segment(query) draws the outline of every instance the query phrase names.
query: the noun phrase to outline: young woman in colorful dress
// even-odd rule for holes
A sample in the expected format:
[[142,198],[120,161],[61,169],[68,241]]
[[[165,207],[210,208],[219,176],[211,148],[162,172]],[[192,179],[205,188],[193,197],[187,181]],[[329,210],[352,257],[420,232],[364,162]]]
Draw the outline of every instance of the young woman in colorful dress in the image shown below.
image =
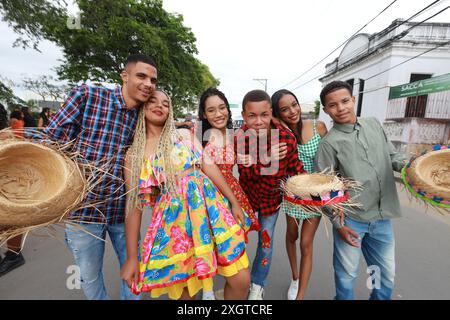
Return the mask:
[[[127,245],[127,260],[121,272],[122,277],[136,294],[149,291],[153,298],[166,294],[172,299],[192,299],[202,289],[208,291],[212,290],[214,275],[219,274],[226,278],[224,293],[224,299],[246,299],[250,280],[248,267],[249,261],[245,250],[244,231],[242,227],[245,221],[244,214],[238,201],[217,167],[201,153],[201,145],[189,130],[175,128],[172,105],[169,96],[162,91],[156,91],[152,95],[140,114],[133,144],[129,149],[126,162],[125,179],[128,190],[127,201],[126,235]],[[152,214],[150,225],[139,250],[139,240],[142,212],[142,206],[151,206]]]
[[[198,140],[202,142],[205,154],[218,166],[228,185],[229,185],[244,211],[245,217],[244,229],[246,242],[247,242],[247,233],[253,230],[259,231],[260,227],[257,219],[244,191],[242,189],[238,181],[233,175],[233,168],[237,161],[234,148],[234,134],[230,107],[227,98],[221,91],[216,88],[208,88],[200,97],[198,117],[201,121],[196,128],[196,133]],[[213,291],[203,291],[203,300],[213,300],[214,296]]]

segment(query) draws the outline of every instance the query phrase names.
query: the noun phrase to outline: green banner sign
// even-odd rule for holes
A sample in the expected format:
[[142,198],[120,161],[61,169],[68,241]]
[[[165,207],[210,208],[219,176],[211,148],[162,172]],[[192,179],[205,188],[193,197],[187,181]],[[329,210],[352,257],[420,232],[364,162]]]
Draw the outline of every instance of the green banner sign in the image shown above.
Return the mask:
[[230,108],[235,109],[235,108],[239,108],[239,104],[235,104],[231,103],[229,104]]
[[390,88],[389,96],[389,100],[393,99],[424,95],[432,93],[450,90],[450,74],[446,74],[439,76],[414,82],[393,87]]

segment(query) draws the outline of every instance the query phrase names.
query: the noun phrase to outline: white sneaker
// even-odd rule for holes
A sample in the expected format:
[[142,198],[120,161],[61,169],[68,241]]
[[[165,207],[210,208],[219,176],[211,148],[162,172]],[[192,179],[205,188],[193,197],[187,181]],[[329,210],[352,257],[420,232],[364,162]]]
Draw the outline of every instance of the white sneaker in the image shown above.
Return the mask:
[[264,289],[262,286],[252,283],[251,284],[250,291],[249,293],[248,300],[263,300],[264,293]]
[[202,300],[216,300],[215,298],[214,291],[203,291],[202,298]]
[[287,295],[288,300],[296,300],[297,294],[298,292],[299,280],[294,280],[292,279],[288,290]]

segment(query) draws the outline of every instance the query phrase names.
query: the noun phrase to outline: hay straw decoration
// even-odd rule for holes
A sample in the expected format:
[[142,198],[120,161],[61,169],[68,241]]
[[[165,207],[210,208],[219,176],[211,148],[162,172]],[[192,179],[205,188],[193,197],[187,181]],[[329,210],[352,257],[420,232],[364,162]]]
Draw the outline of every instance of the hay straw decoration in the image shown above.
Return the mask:
[[[119,179],[123,185],[121,178],[112,176],[108,171],[114,159],[106,159],[95,165],[88,163],[82,155],[73,150],[75,140],[64,143],[53,141],[46,136],[40,131],[28,128],[24,129],[24,133],[38,140],[32,141],[11,135],[12,129],[8,128],[0,131],[1,140],[0,141],[0,246],[6,245],[7,240],[23,234],[22,244],[26,241],[28,233],[44,227],[51,236],[56,227],[63,227],[70,225],[78,229],[91,234],[80,225],[81,219],[74,217],[69,218],[67,215],[71,212],[91,207],[96,208],[102,217],[106,217],[96,207],[103,203],[107,200],[97,200],[87,201],[86,196],[90,193],[94,195],[93,191],[107,177],[111,179]],[[27,157],[21,157],[23,152],[27,152]],[[94,224],[103,224],[96,222],[90,222]]]

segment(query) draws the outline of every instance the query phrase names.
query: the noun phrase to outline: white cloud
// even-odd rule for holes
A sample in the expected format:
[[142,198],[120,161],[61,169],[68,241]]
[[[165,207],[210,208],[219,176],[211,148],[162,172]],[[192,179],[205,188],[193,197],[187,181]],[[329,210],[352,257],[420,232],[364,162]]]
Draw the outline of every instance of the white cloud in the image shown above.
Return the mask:
[[[230,103],[240,103],[246,92],[256,88],[264,88],[262,84],[251,79],[258,78],[267,78],[269,95],[295,78],[321,59],[345,40],[387,6],[393,0],[373,1],[349,0],[336,1],[328,0],[305,1],[289,0],[280,0],[274,1],[260,0],[164,0],[164,8],[170,12],[177,12],[183,15],[185,26],[191,28],[197,38],[198,58],[209,67],[214,76],[221,80],[220,88],[227,96]],[[58,65],[58,59],[62,57],[61,50],[45,40],[40,46],[43,54],[30,49],[11,48],[16,36],[4,21],[0,25],[2,37],[0,41],[0,74],[16,81],[25,75],[55,74],[50,70]],[[407,18],[428,4],[421,0],[398,0],[395,4],[361,32],[373,33],[381,31],[397,18]],[[317,99],[320,91],[320,84],[317,80],[294,91],[302,102],[310,102]],[[340,53],[339,49],[321,64],[303,77],[286,88],[291,89],[323,73],[325,63],[331,62]],[[413,21],[420,21],[448,5],[448,0],[440,2],[439,6],[425,13]],[[450,10],[449,10],[430,21],[450,22]]]

